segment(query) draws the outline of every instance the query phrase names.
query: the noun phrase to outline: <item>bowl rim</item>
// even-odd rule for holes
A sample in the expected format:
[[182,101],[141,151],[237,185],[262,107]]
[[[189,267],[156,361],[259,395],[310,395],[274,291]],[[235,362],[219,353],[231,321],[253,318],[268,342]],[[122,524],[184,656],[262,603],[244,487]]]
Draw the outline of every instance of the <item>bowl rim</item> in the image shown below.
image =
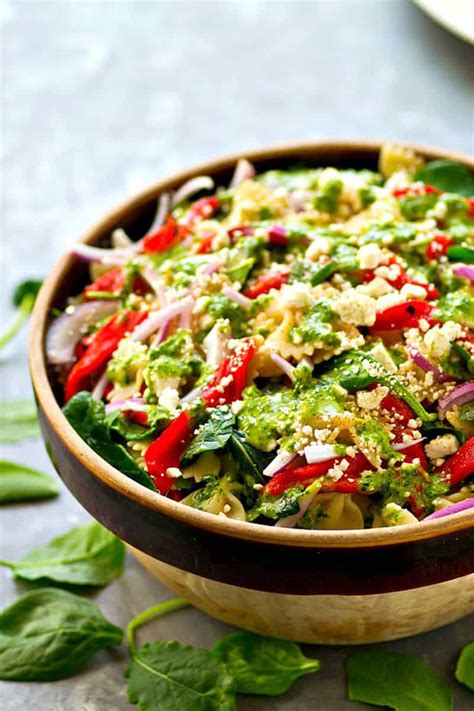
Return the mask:
[[[76,260],[71,253],[66,253],[58,261],[47,276],[38,295],[31,319],[29,338],[29,363],[33,388],[43,415],[58,438],[73,455],[77,461],[104,484],[120,494],[152,511],[179,522],[211,533],[252,542],[302,548],[360,548],[402,544],[454,533],[474,527],[474,515],[472,511],[466,511],[423,522],[384,528],[353,530],[303,530],[282,528],[218,517],[171,500],[137,483],[109,464],[91,449],[76,432],[64,416],[52,390],[48,377],[44,343],[52,301],[65,272],[71,268]],[[321,154],[350,152],[373,157],[379,152],[384,141],[346,141],[315,141],[295,142],[235,153],[205,162],[175,173],[155,183],[133,196],[124,200],[89,228],[78,240],[85,243],[93,243],[109,232],[127,216],[164,192],[175,188],[190,178],[200,174],[213,174],[233,167],[239,158],[245,157],[252,162],[283,159],[303,153],[314,161]],[[397,145],[408,147],[428,159],[444,159],[457,160],[474,169],[474,160],[466,155],[433,147],[397,141]]]

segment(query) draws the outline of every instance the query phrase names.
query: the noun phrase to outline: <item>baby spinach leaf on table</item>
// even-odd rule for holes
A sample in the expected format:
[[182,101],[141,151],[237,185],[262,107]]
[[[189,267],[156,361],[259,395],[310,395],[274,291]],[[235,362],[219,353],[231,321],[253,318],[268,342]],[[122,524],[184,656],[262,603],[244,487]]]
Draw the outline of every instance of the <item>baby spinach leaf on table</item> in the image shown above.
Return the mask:
[[223,662],[236,681],[237,693],[248,694],[258,694],[276,696],[285,693],[300,676],[318,671],[320,667],[319,660],[306,658],[296,643],[258,635],[248,632],[237,632],[228,635],[214,645],[212,652],[216,658]]
[[122,630],[112,624],[104,617],[95,603],[91,601],[58,589],[43,588],[25,594],[12,605],[2,611],[0,625],[0,678],[5,680],[24,681],[51,681],[71,676],[81,667],[98,651],[107,647],[120,644],[123,636]]
[[97,522],[93,521],[85,525],[73,529],[64,535],[54,538],[46,545],[34,549],[21,560],[16,563],[9,563],[15,578],[31,581],[46,580],[74,585],[105,586],[121,574],[125,560],[125,546],[119,539]]
[[348,693],[349,699],[392,708],[398,711],[451,711],[453,707],[452,693],[448,685],[427,665],[415,656],[389,652],[370,651],[354,653],[347,659]]
[[6,503],[20,501],[35,500],[57,496],[59,492],[59,485],[57,481],[51,477],[35,469],[19,464],[1,459],[0,464],[0,503]]
[[36,407],[33,400],[21,399],[23,400],[7,401],[2,403],[2,408],[0,412],[0,442],[5,443],[16,443],[23,440],[37,438],[40,434]]
[[69,422],[76,431],[93,450],[110,464],[135,481],[152,490],[157,490],[148,473],[137,464],[122,445],[112,441],[110,427],[105,414],[105,407],[103,402],[94,400],[89,392],[82,391],[76,394],[63,408],[63,412]]
[[29,279],[18,284],[13,293],[12,298],[13,305],[18,309],[18,315],[14,322],[0,338],[0,349],[2,348],[16,336],[27,319],[33,308],[37,295],[42,284],[41,280]]
[[138,705],[141,711],[225,711],[232,711],[236,710],[235,699],[235,681],[224,665],[215,658],[208,650],[182,645],[176,641],[145,644],[134,651],[132,660],[125,671],[125,675],[128,679],[128,695],[130,703]]
[[430,161],[417,171],[414,178],[445,192],[455,193],[470,197],[474,195],[474,174],[464,165],[456,161],[444,160]]
[[217,407],[212,411],[209,418],[198,430],[196,435],[187,449],[184,454],[182,462],[185,467],[188,464],[199,455],[207,451],[221,449],[225,446],[232,434],[235,421],[235,417],[230,409],[225,409]]
[[456,665],[455,676],[457,680],[471,690],[474,691],[474,641],[468,644],[462,649]]

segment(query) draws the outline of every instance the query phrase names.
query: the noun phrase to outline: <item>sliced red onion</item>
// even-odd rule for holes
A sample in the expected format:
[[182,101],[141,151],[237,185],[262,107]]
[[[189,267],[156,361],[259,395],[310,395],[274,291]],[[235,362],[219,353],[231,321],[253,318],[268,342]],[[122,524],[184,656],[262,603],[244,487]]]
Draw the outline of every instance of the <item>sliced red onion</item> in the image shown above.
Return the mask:
[[335,458],[338,456],[333,445],[323,444],[313,444],[305,447],[304,450],[306,461],[310,464],[325,462]]
[[432,372],[435,378],[438,382],[445,382],[453,380],[451,376],[444,374],[438,367],[434,365],[428,360],[413,346],[410,343],[407,347],[407,350],[414,363],[425,372]]
[[283,450],[280,450],[276,456],[267,466],[261,473],[265,476],[271,477],[285,467],[294,460],[297,455],[291,452]]
[[250,236],[254,234],[255,230],[251,226],[245,225],[241,225],[228,229],[227,233],[232,241],[236,239],[243,236]]
[[162,226],[165,221],[170,209],[171,203],[171,197],[169,193],[163,193],[159,199],[157,210],[155,217],[147,233],[147,235],[155,232],[158,228]]
[[183,397],[181,399],[181,403],[184,404],[188,404],[200,397],[203,392],[205,388],[204,386],[200,386],[195,388],[188,393]]
[[462,264],[454,267],[453,272],[458,276],[464,277],[468,279],[474,284],[474,264],[473,266]]
[[111,402],[106,404],[105,409],[107,415],[118,410],[128,410],[132,411],[141,412],[146,411],[147,406],[143,398],[128,398]]
[[229,189],[234,189],[246,180],[254,178],[256,173],[254,166],[247,160],[247,159],[243,158],[238,161],[232,178],[229,185]]
[[416,444],[418,444],[422,442],[427,438],[424,437],[420,437],[422,438],[412,439],[412,440],[408,442],[392,443],[391,445],[394,450],[398,451],[402,451]]
[[182,329],[191,330],[192,324],[192,318],[193,304],[190,302],[187,307],[180,315],[180,326]]
[[148,318],[138,325],[132,333],[131,339],[144,342],[148,337],[155,333],[159,327],[173,318],[183,313],[189,306],[189,300],[181,300],[183,301],[174,302],[165,306],[157,311],[149,314]]
[[253,304],[252,300],[242,294],[235,289],[227,285],[222,288],[222,294],[243,308],[248,309]]
[[312,503],[315,497],[319,492],[319,488],[315,488],[315,490],[303,493],[299,500],[299,512],[295,514],[279,520],[275,523],[275,527],[293,528],[304,515]]
[[230,331],[228,326],[222,325],[222,322],[217,322],[203,340],[203,348],[206,354],[206,364],[210,365],[217,368],[222,362],[228,354],[228,342],[230,338]]
[[51,364],[58,365],[68,364],[73,360],[75,347],[89,326],[112,314],[117,310],[119,302],[114,300],[96,300],[68,307],[63,314],[53,321],[48,331],[46,342],[46,351],[48,360]]
[[424,521],[432,520],[454,514],[458,513],[465,510],[474,509],[474,497],[453,504],[440,509],[426,517]]
[[223,258],[219,258],[209,263],[203,268],[202,273],[202,274],[209,275],[213,274],[217,271],[224,265],[226,260]]
[[446,396],[439,401],[439,410],[443,412],[449,409],[454,405],[462,405],[474,399],[474,381],[469,381],[456,387]]
[[173,209],[175,207],[196,193],[202,190],[212,190],[214,187],[214,182],[211,177],[202,175],[191,179],[182,185],[173,195],[171,205]]
[[156,335],[151,344],[151,348],[155,348],[167,339],[169,334],[171,319],[169,319],[160,326]]
[[131,246],[126,248],[110,249],[101,248],[81,243],[77,243],[71,253],[82,261],[89,263],[100,263],[107,266],[121,266],[134,256],[139,250],[139,243],[135,243]]
[[104,372],[97,382],[91,393],[92,399],[97,400],[102,400],[108,381],[106,371]]
[[168,298],[166,286],[162,278],[153,268],[149,266],[145,266],[142,270],[142,275],[144,278],[152,288],[159,300],[161,306],[165,306],[168,302]]
[[295,376],[294,372],[296,368],[292,365],[285,359],[280,355],[274,352],[270,352],[270,357],[276,366],[285,374],[289,377],[292,382],[296,381],[295,380]]

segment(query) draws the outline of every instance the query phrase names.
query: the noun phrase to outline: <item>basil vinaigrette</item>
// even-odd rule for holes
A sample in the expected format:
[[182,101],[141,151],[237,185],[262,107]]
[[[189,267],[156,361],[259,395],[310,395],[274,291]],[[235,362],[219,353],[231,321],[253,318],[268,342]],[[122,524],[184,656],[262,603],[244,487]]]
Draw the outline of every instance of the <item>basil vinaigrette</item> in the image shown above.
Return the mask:
[[407,148],[385,144],[380,153],[378,170],[311,166],[259,172],[242,159],[230,184],[194,193],[195,185],[211,185],[209,178],[183,186],[177,199],[160,198],[159,217],[144,237],[133,243],[122,229],[112,232],[109,249],[78,245],[73,254],[90,263],[90,283],[67,303],[48,333],[47,353],[64,386],[64,413],[77,432],[105,460],[142,485],[184,505],[226,518],[299,529],[357,529],[408,524],[474,507],[473,459],[474,455],[474,177],[466,167],[451,161],[426,162]]

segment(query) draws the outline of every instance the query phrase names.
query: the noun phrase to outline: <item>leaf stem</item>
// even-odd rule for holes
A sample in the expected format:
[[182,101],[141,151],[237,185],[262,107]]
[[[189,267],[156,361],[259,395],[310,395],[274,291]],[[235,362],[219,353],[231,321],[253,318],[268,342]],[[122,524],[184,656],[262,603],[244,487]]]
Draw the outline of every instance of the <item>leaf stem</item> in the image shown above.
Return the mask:
[[10,562],[2,560],[0,560],[0,566],[8,567],[9,568],[14,569],[15,567],[15,563]]
[[35,299],[31,294],[27,294],[23,299],[20,306],[19,312],[16,319],[3,335],[0,338],[0,350],[11,340],[15,337],[20,330],[27,319],[32,309]]
[[128,645],[131,653],[135,652],[135,630],[149,621],[163,616],[173,611],[181,609],[190,605],[190,603],[182,598],[176,598],[155,605],[141,613],[131,620],[127,626],[126,632]]

